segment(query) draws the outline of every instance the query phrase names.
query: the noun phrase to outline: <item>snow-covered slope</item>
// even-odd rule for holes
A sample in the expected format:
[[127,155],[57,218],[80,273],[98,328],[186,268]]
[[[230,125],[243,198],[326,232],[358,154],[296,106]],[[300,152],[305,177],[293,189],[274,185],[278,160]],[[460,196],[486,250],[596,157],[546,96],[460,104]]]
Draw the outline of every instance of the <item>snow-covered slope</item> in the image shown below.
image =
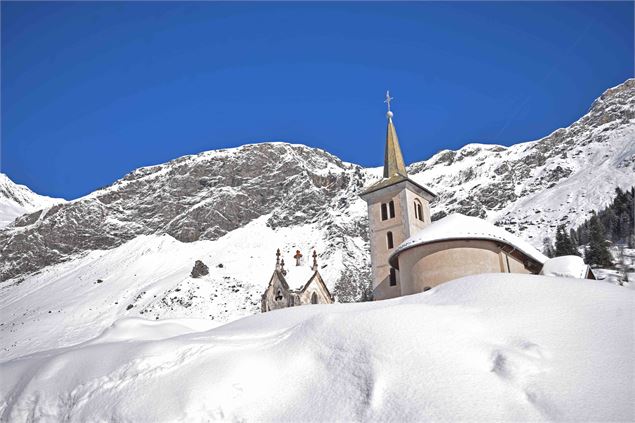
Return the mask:
[[[48,267],[39,273],[13,285],[0,285],[0,310],[3,318],[0,324],[0,360],[23,355],[48,348],[68,346],[90,339],[120,318],[134,316],[150,319],[162,319],[180,317],[201,318],[220,324],[259,312],[261,295],[264,291],[275,268],[275,248],[279,245],[290,277],[305,270],[292,265],[295,249],[308,252],[314,248],[318,251],[326,250],[323,231],[315,224],[273,229],[267,225],[269,216],[263,216],[215,241],[180,242],[168,235],[142,235],[114,249],[92,252],[78,259]],[[321,254],[318,258],[319,270],[332,291],[335,282],[345,271],[342,256]],[[194,279],[189,276],[196,259],[203,261],[210,269],[209,275]]]
[[[207,322],[182,320],[158,321],[124,319],[81,345],[53,349],[1,363],[0,418],[4,421],[376,421],[634,421],[635,413],[633,380],[635,349],[633,328],[635,292],[601,282],[536,276],[498,274],[469,277],[439,286],[425,293],[376,303],[304,306],[252,316],[212,330]],[[54,327],[54,322],[42,323],[42,331]]]
[[7,226],[15,219],[20,216],[64,202],[66,200],[39,195],[33,192],[27,187],[23,185],[16,184],[4,174],[0,172],[0,228]]

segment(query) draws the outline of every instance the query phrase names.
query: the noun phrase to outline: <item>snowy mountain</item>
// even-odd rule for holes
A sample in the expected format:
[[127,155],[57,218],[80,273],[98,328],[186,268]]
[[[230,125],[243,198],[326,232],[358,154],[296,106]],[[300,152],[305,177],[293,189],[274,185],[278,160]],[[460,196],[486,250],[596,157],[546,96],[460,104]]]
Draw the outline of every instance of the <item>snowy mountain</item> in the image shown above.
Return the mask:
[[[307,253],[315,247],[323,277],[341,302],[358,299],[370,280],[366,205],[357,194],[381,175],[381,169],[367,169],[341,160],[323,150],[285,143],[262,143],[178,158],[168,163],[137,169],[112,185],[79,199],[21,216],[0,232],[0,307],[6,317],[0,328],[4,357],[36,351],[54,341],[58,347],[89,339],[121,317],[139,316],[160,319],[188,316],[226,322],[258,311],[258,300],[273,271],[276,248],[281,248],[288,264],[296,248]],[[629,187],[635,184],[635,79],[605,92],[579,121],[540,140],[507,147],[472,143],[457,151],[442,151],[426,161],[413,164],[408,168],[414,179],[440,194],[432,209],[436,217],[453,212],[484,217],[503,226],[538,247],[560,222],[572,225],[583,221],[590,210],[600,208],[613,197],[615,186]],[[210,274],[198,280],[188,275],[196,259],[210,266]],[[45,336],[38,328],[44,322],[56,322]]]
[[[635,343],[633,328],[635,291],[596,281],[513,274],[475,275],[444,284],[425,293],[372,303],[313,305],[273,311],[214,328],[210,320],[174,319],[159,321],[131,318],[122,320],[65,349],[42,344],[44,351],[0,363],[0,420],[5,421],[453,421],[631,421],[635,420],[633,370]],[[41,320],[40,333],[56,330],[57,320]],[[71,292],[70,286],[60,297]]]
[[[324,246],[319,252],[324,263],[346,251],[341,263],[358,275],[367,267],[365,216],[365,204],[356,194],[368,179],[360,166],[345,163],[324,151],[303,146],[280,143],[265,143],[183,157],[165,164],[138,169],[111,186],[74,201],[22,217],[0,234],[0,245],[4,245],[0,267],[0,280],[38,270],[48,265],[68,260],[89,251],[113,248],[138,236],[167,234],[182,242],[201,240],[215,240],[259,218],[264,219],[264,227],[271,229],[313,225],[321,231],[318,237],[303,239],[300,233],[294,242],[310,246],[324,240]],[[262,257],[272,256],[280,245],[272,244],[260,252]]]
[[588,113],[569,127],[560,129],[539,140],[514,145],[510,147],[482,144],[469,144],[457,151],[441,151],[428,160],[413,164],[409,169],[416,181],[430,185],[439,193],[439,199],[433,209],[437,218],[453,212],[482,217],[498,224],[528,240],[537,248],[541,248],[543,236],[553,236],[557,225],[564,224],[568,227],[576,227],[588,218],[589,213],[602,207],[613,197],[615,187],[628,188],[635,186],[635,79],[629,79],[624,83],[607,91],[593,103]]
[[27,213],[29,213],[64,202],[66,200],[39,195],[33,192],[27,187],[23,185],[16,184],[4,174],[0,172],[0,228],[7,226],[16,218]]

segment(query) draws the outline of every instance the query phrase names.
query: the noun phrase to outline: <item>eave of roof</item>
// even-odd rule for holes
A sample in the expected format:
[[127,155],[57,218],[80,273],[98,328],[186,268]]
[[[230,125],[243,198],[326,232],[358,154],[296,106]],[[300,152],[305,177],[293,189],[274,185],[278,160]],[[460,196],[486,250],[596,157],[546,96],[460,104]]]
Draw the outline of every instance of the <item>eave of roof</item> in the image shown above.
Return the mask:
[[389,178],[385,178],[373,184],[364,190],[360,195],[362,198],[366,195],[380,190],[387,187],[398,184],[402,182],[410,182],[418,188],[426,192],[434,198],[434,197],[438,196],[428,188],[416,182],[410,178],[397,174]]

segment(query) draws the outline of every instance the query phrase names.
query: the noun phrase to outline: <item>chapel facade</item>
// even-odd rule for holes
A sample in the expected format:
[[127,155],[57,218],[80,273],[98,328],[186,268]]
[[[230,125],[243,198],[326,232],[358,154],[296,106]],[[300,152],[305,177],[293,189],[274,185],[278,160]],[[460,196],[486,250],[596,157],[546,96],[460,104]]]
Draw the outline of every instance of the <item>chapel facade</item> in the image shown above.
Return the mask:
[[[294,257],[295,265],[285,269],[285,261],[281,257],[280,248],[276,253],[276,265],[267,287],[261,298],[261,312],[266,312],[278,309],[309,304],[330,304],[335,301],[318,270],[317,254],[314,249],[312,256],[313,261],[310,266],[306,265],[300,250],[296,250]],[[292,289],[291,286],[301,285],[296,289]]]

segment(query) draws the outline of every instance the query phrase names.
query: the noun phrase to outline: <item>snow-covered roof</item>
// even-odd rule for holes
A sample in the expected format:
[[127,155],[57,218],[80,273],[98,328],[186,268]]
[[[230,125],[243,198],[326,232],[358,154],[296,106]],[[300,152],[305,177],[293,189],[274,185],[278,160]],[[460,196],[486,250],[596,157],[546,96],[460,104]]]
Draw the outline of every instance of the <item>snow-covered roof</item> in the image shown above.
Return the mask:
[[471,217],[456,213],[447,216],[429,225],[406,240],[398,246],[394,253],[390,256],[389,260],[392,264],[396,262],[397,257],[402,251],[417,246],[439,241],[465,239],[476,239],[498,241],[513,247],[538,262],[543,263],[548,260],[548,258],[526,242],[511,233],[484,220],[476,217]]
[[290,289],[295,290],[302,288],[311,278],[315,272],[309,265],[299,265],[301,266],[289,265],[285,266],[286,273],[284,276],[285,280],[289,286]]
[[583,279],[586,278],[588,271],[588,267],[584,262],[582,258],[578,256],[568,255],[570,256],[562,256],[548,259],[544,264],[540,274],[547,276],[553,276],[577,278]]

